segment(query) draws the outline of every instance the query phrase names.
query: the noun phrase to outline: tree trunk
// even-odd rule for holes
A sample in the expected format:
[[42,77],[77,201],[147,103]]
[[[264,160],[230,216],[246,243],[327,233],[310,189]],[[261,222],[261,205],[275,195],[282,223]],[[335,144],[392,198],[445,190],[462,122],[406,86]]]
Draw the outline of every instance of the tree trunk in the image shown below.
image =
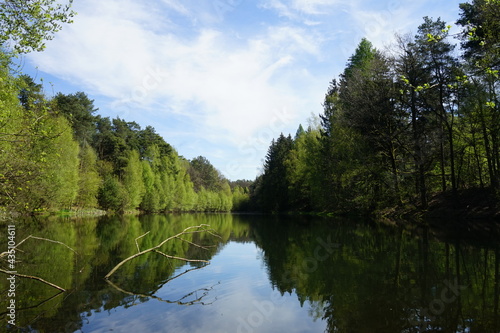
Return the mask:
[[423,162],[423,155],[421,147],[420,133],[420,129],[417,123],[417,117],[416,94],[415,89],[413,86],[411,89],[411,110],[412,124],[414,147],[414,155],[415,167],[417,172],[416,183],[417,193],[419,193],[422,208],[427,208],[427,193],[425,181],[425,170]]

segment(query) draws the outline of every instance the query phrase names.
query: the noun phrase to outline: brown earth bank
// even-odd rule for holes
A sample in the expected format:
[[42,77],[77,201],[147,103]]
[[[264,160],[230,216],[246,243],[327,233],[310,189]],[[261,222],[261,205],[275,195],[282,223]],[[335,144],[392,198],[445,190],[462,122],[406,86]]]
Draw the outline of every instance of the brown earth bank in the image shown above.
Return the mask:
[[423,217],[428,218],[440,218],[477,219],[500,220],[500,194],[489,188],[472,188],[458,191],[455,198],[451,192],[445,192],[434,197],[430,200],[428,208],[423,213]]
[[500,194],[489,188],[472,188],[458,191],[455,197],[451,191],[439,194],[432,197],[426,209],[408,206],[386,210],[378,213],[377,220],[386,221],[386,223],[394,224],[412,228],[413,227],[431,228],[434,233],[449,237],[483,239],[498,240],[500,237]]

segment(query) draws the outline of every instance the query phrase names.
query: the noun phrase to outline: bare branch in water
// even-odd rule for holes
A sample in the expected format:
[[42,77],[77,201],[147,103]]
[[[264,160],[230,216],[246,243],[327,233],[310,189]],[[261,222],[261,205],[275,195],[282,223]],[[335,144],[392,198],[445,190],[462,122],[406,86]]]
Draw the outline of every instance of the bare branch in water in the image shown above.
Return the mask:
[[[203,301],[203,300],[214,287],[215,285],[208,288],[200,288],[191,292],[180,298],[176,300],[167,300],[157,296],[145,294],[137,293],[125,290],[107,279],[107,283],[117,290],[121,292],[125,293],[129,295],[142,297],[155,299],[159,301],[171,304],[175,304],[188,306],[197,304],[204,305],[209,305],[216,301],[217,297],[212,301],[208,303]],[[163,285],[177,278],[194,270],[200,269],[206,266],[194,268],[189,269],[167,280]],[[187,300],[191,295],[196,295],[196,299],[192,300]],[[198,292],[201,292],[201,296],[198,296]],[[220,284],[219,281],[216,285]]]
[[39,281],[44,283],[63,292],[67,291],[63,288],[45,280],[39,277],[21,274],[14,272],[7,271],[3,269],[0,268],[0,272],[7,274],[7,275],[11,275],[23,278],[31,279]]
[[137,240],[147,235],[147,233],[148,235],[150,231],[147,232],[140,236],[135,239],[136,247],[137,245],[138,252],[140,252],[140,250],[139,246],[137,242]]
[[[168,255],[164,253],[159,250],[164,244],[171,240],[176,239],[180,239],[198,247],[206,249],[206,247],[196,244],[181,238],[181,236],[189,234],[200,233],[207,233],[215,237],[220,238],[220,236],[216,234],[211,230],[209,225],[205,224],[200,224],[202,225],[188,227],[181,232],[173,236],[167,238],[157,245],[153,247],[139,252],[123,260],[114,267],[105,277],[106,280],[113,274],[124,264],[129,261],[147,253],[155,252],[164,256],[171,259],[175,259],[184,261],[189,262],[198,262],[209,263],[209,261],[183,258],[174,256]],[[137,243],[137,239],[136,238],[136,244],[139,250]],[[137,238],[145,236],[143,235]]]
[[[17,248],[29,239],[33,239],[45,241],[54,243],[59,244],[64,246],[72,251],[77,254],[77,252],[66,244],[62,242],[49,239],[40,237],[32,236],[34,235],[29,235],[18,243],[17,245],[8,251],[0,253],[0,259],[10,254],[12,250],[16,251],[22,251]],[[35,276],[27,275],[5,270],[0,268],[0,272],[9,275],[16,276],[22,278],[37,280],[63,292],[65,292],[65,289],[57,285],[47,281],[39,277]]]

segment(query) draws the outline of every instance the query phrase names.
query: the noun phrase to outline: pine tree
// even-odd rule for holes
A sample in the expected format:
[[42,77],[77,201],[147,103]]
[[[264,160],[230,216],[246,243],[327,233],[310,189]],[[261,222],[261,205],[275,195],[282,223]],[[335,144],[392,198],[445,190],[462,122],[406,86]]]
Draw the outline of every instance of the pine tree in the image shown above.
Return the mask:
[[81,92],[76,92],[78,93],[65,95],[66,94],[58,93],[53,100],[53,107],[55,111],[66,117],[72,126],[75,139],[79,142],[81,146],[92,143],[93,137],[96,131],[96,123],[97,117],[93,114],[98,110],[93,103],[94,101],[89,99],[85,93]]
[[276,141],[273,140],[266,156],[264,167],[264,173],[262,177],[262,184],[261,188],[262,204],[264,210],[270,212],[279,212],[286,211],[290,208],[289,195],[289,185],[286,162],[289,157],[289,153],[292,148],[293,141],[290,135],[286,138],[282,133]]

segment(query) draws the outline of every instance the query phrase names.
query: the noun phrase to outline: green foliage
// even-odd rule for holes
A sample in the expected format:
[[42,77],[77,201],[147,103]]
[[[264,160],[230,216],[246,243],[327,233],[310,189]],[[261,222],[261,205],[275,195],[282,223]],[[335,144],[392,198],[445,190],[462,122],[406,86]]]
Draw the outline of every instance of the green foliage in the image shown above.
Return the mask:
[[294,210],[307,211],[313,210],[318,198],[319,188],[321,180],[319,179],[320,171],[318,168],[320,144],[320,131],[309,127],[306,132],[301,125],[300,125],[287,160],[285,162],[286,166],[289,171],[288,176],[290,195],[290,205]]
[[128,205],[129,201],[128,194],[126,189],[123,184],[119,181],[117,177],[113,175],[106,175],[98,193],[98,199],[99,205],[102,209],[106,210],[117,211],[122,211],[126,209]]
[[457,23],[463,27],[461,35],[462,45],[466,59],[476,66],[483,68],[495,67],[499,69],[500,65],[498,59],[500,56],[500,51],[499,47],[500,39],[498,32],[500,31],[500,1],[478,0],[473,1],[460,4],[460,17]]
[[73,129],[75,138],[83,145],[92,143],[92,138],[96,131],[96,116],[93,115],[98,109],[94,107],[93,100],[90,100],[86,94],[82,92],[76,92],[78,93],[65,95],[66,94],[58,93],[53,100],[55,111],[66,117],[70,123]]
[[38,208],[71,208],[78,193],[79,177],[78,169],[79,165],[79,147],[77,142],[73,140],[71,129],[66,119],[59,117],[49,117],[44,125],[46,126],[44,131],[53,135],[42,141],[38,147],[33,147],[33,152],[39,149],[39,156],[43,156],[39,159],[40,173],[38,179],[31,183],[30,196],[38,203],[33,207]]
[[140,205],[141,209],[147,212],[155,212],[159,210],[159,199],[157,189],[155,186],[155,175],[153,171],[149,162],[143,159],[142,163],[143,178],[145,189],[145,193],[142,201]]
[[290,208],[289,201],[289,179],[287,176],[288,171],[287,162],[293,145],[293,141],[290,135],[286,138],[282,133],[276,141],[273,140],[270,147],[269,147],[264,166],[264,173],[262,176],[262,183],[258,194],[261,199],[261,205],[263,210],[269,212],[279,212],[286,211]]
[[239,186],[236,186],[232,191],[232,195],[233,205],[232,209],[235,211],[242,211],[249,210],[250,201],[250,197],[249,190],[245,188],[245,189]]
[[[46,100],[41,86],[25,75],[15,79],[9,72],[9,56],[4,56],[1,60],[5,62],[0,73],[0,163],[0,205],[1,209],[30,213],[38,211],[77,208],[98,208],[120,212],[137,208],[150,212],[179,211],[229,211],[233,208],[232,192],[227,181],[204,157],[197,158],[191,163],[184,159],[149,126],[143,130],[136,122],[128,122],[119,118],[111,119],[93,115],[96,110],[92,101],[82,92],[68,95],[58,94],[50,101]],[[198,194],[189,174],[195,174]]]
[[70,9],[72,4],[73,0],[68,0],[67,4],[63,4],[55,0],[33,0],[29,1],[21,0],[5,0],[0,3],[0,46],[5,47],[10,45],[17,53],[27,53],[31,51],[42,51],[45,47],[45,41],[53,38],[54,33],[60,31],[63,23],[71,23],[75,13]]
[[28,212],[53,208],[67,208],[71,206],[77,195],[79,178],[78,171],[79,162],[78,158],[79,147],[73,139],[70,127],[66,120],[50,112],[49,104],[43,97],[40,87],[26,77],[16,79],[11,76],[6,66],[2,73],[0,102],[2,106],[0,113],[0,143],[2,151],[1,157],[0,178],[1,189],[0,204],[3,208]]
[[462,16],[459,22],[464,28],[463,35],[464,63],[460,63],[454,51],[454,45],[448,41],[450,28],[445,22],[425,17],[415,37],[398,37],[398,43],[392,52],[383,53],[373,48],[370,42],[363,39],[351,57],[339,81],[333,80],[327,90],[319,133],[300,126],[294,140],[281,135],[269,148],[262,175],[256,179],[250,196],[263,210],[272,212],[296,210],[309,211],[371,212],[378,209],[408,204],[425,208],[431,196],[448,191],[456,198],[458,190],[473,187],[500,188],[500,118],[498,93],[500,56],[498,50],[499,1],[476,0],[469,4],[461,4]]
[[192,211],[195,206],[197,197],[192,184],[188,174],[183,169],[177,177],[175,193],[174,198],[174,209],[181,211]]
[[347,65],[344,71],[343,76],[344,79],[348,79],[352,75],[354,71],[359,71],[363,72],[368,64],[373,60],[377,51],[373,47],[372,43],[365,38],[363,38],[359,44],[353,55],[350,57]]
[[76,206],[83,208],[96,208],[98,205],[97,198],[98,192],[101,182],[97,167],[97,156],[92,147],[88,145],[84,145],[80,152],[80,163],[79,174],[80,176],[78,196],[76,202]]
[[136,150],[133,150],[128,152],[128,162],[127,166],[123,169],[123,183],[124,187],[128,193],[129,197],[129,201],[126,208],[129,209],[134,209],[138,208],[143,199],[145,192],[145,187],[143,177],[143,171],[140,159],[139,154]]
[[26,157],[27,152],[25,148],[30,138],[28,131],[23,126],[23,109],[20,107],[17,95],[20,82],[10,75],[8,70],[10,61],[4,54],[0,54],[2,63],[0,67],[0,148],[1,152],[0,157],[0,202],[3,207],[14,205],[18,202],[16,199],[17,194],[26,182],[32,179],[30,172],[34,171]]
[[224,181],[222,176],[218,170],[203,156],[199,156],[190,161],[190,166],[188,170],[189,174],[194,185],[194,189],[198,192],[203,188],[209,190],[216,191],[221,189],[221,186]]
[[31,211],[55,208],[70,208],[77,195],[79,178],[78,171],[79,162],[78,158],[79,150],[78,144],[72,139],[71,130],[65,119],[60,117],[52,117],[47,115],[37,126],[37,131],[33,133],[35,137],[27,148],[13,147],[19,154],[15,163],[21,168],[16,173],[24,180],[24,184],[19,186],[11,195],[15,200],[15,210]]

